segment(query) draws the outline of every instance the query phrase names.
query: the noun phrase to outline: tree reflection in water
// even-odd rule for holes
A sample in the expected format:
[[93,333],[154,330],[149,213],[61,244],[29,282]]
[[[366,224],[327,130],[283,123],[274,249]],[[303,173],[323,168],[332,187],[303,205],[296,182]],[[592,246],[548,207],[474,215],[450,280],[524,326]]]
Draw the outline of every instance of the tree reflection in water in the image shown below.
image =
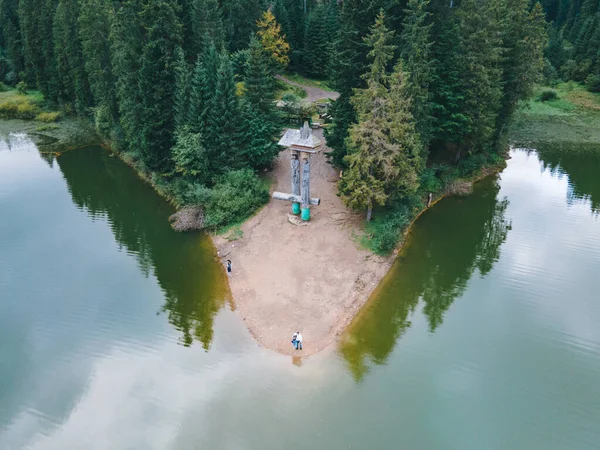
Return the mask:
[[65,178],[74,203],[89,214],[93,219],[106,218],[119,245],[128,253],[135,256],[142,271],[146,276],[154,274],[165,295],[165,301],[162,311],[168,315],[169,322],[183,334],[179,342],[189,347],[196,338],[208,350],[213,337],[213,318],[229,294],[222,270],[215,262],[211,245],[207,237],[201,237],[197,233],[183,234],[172,231],[166,217],[173,211],[166,202],[158,197],[150,187],[138,179],[131,169],[119,160],[98,147],[65,153],[56,159]]
[[339,350],[346,360],[355,379],[360,381],[369,369],[369,361],[376,364],[384,364],[398,339],[410,326],[410,314],[414,312],[420,300],[432,333],[442,324],[444,315],[456,298],[462,295],[476,268],[482,277],[489,273],[500,256],[500,247],[505,241],[512,224],[505,218],[508,200],[497,198],[500,187],[496,178],[489,178],[477,184],[471,196],[462,198],[455,197],[446,199],[427,212],[419,219],[393,268],[372,299],[346,333],[339,346]]
[[564,145],[547,145],[540,144],[536,150],[539,158],[542,163],[543,170],[549,170],[552,175],[561,177],[566,174],[569,180],[567,195],[567,203],[571,205],[583,201],[589,201],[593,212],[597,214],[600,210],[600,187],[598,171],[600,164],[600,150],[597,145],[574,144]]

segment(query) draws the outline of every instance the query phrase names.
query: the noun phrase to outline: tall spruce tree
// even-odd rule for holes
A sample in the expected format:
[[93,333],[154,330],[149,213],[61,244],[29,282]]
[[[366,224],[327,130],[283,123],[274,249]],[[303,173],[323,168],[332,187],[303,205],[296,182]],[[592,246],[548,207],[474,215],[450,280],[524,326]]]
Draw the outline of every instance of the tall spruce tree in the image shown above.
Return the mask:
[[193,0],[191,14],[194,39],[194,51],[195,55],[199,55],[204,48],[212,44],[220,51],[223,47],[224,43],[224,34],[222,12],[218,0]]
[[28,82],[34,84],[51,100],[56,100],[57,96],[55,69],[53,53],[52,20],[54,16],[55,6],[53,0],[20,0],[18,12],[23,44],[23,54],[26,73],[25,77]]
[[217,78],[212,109],[208,118],[208,128],[204,133],[204,146],[209,156],[210,164],[216,174],[228,168],[239,168],[241,164],[240,156],[243,139],[241,127],[242,119],[231,62],[227,54],[222,54],[220,58],[220,64],[217,74]]
[[501,29],[497,4],[491,0],[463,0],[458,8],[450,8],[440,5],[436,22],[437,33],[434,54],[436,66],[434,81],[434,105],[436,151],[450,151],[454,156],[454,161],[458,162],[465,152],[474,152],[490,149],[494,135],[497,116],[501,105],[502,89],[502,78],[501,61],[503,50],[501,38]]
[[82,0],[79,22],[79,36],[82,46],[82,54],[88,79],[95,104],[95,110],[94,114],[96,126],[103,135],[108,136],[116,130],[118,123],[118,109],[116,87],[111,58],[110,39],[110,16],[112,12],[109,0]]
[[41,0],[41,5],[38,5],[37,12],[41,16],[38,26],[37,33],[42,37],[41,41],[42,55],[42,70],[37,84],[41,84],[40,88],[46,97],[54,102],[58,102],[61,82],[57,69],[55,54],[54,52],[55,48],[53,33],[53,20],[59,0]]
[[377,14],[384,5],[389,3],[377,0],[364,1],[360,0],[347,0],[342,3],[339,12],[339,29],[337,38],[334,44],[333,55],[330,66],[330,74],[332,86],[341,95],[331,106],[332,124],[325,132],[328,146],[333,150],[328,155],[336,166],[345,166],[344,157],[347,153],[346,142],[350,125],[356,121],[356,114],[350,102],[353,88],[362,87],[362,80],[361,75],[366,72],[367,62],[367,51],[363,39],[368,33],[371,25],[374,21]]
[[275,91],[275,84],[270,61],[258,39],[253,35],[250,44],[250,53],[244,82],[245,90],[243,107],[245,130],[244,160],[256,169],[266,167],[278,153],[279,149],[274,140],[280,129],[278,115],[274,107]]
[[308,75],[313,77],[322,78],[326,76],[329,63],[331,36],[328,36],[328,7],[324,4],[317,4],[311,10],[306,20],[303,57],[302,58],[302,67],[304,72]]
[[187,62],[182,48],[178,48],[176,51],[176,66],[175,70],[176,79],[175,98],[174,109],[176,130],[179,130],[188,125],[190,106],[190,99],[192,79],[192,72],[190,66]]
[[273,103],[275,87],[274,77],[271,71],[271,63],[260,42],[256,37],[252,37],[250,44],[250,53],[246,73],[245,83],[246,97],[255,108],[262,114],[266,116],[271,116],[273,111]]
[[53,23],[54,53],[58,78],[60,82],[58,96],[60,102],[73,104],[78,113],[83,114],[87,112],[87,108],[91,106],[92,100],[87,74],[85,70],[85,65],[80,37],[78,20],[79,14],[79,0],[60,0],[57,7]]
[[351,101],[358,115],[358,122],[350,127],[347,143],[349,154],[345,157],[348,167],[339,183],[339,193],[345,204],[354,209],[367,209],[367,221],[371,220],[372,211],[375,204],[384,205],[391,195],[405,195],[414,192],[418,186],[417,172],[420,165],[420,144],[414,128],[414,121],[410,111],[410,98],[407,97],[406,76],[399,63],[391,77],[386,70],[394,56],[396,48],[393,44],[394,35],[384,24],[384,13],[379,13],[371,32],[365,40],[370,50],[367,55],[371,61],[368,72],[363,77],[366,83],[366,88],[356,89]]
[[230,52],[234,52],[246,48],[248,45],[250,37],[254,32],[256,28],[256,22],[260,17],[266,6],[265,0],[222,0],[222,4],[224,19],[224,26],[226,39]]
[[431,52],[431,28],[433,24],[428,20],[430,14],[427,9],[430,0],[409,0],[405,14],[401,43],[401,55],[404,62],[404,67],[408,74],[407,89],[412,102],[412,114],[416,123],[416,128],[421,137],[421,142],[427,147],[432,134],[431,99],[430,87],[433,74],[433,62]]
[[530,12],[529,0],[499,1],[501,14],[503,18],[502,43],[504,50],[502,61],[502,98],[496,128],[497,139],[501,136],[506,125],[510,120],[517,108],[519,101],[530,97],[533,93],[533,87],[538,78],[544,64],[543,55],[543,50],[547,42],[545,20],[541,6],[538,2]]
[[120,122],[127,145],[132,149],[139,150],[141,143],[141,129],[143,108],[141,91],[138,81],[138,75],[141,68],[142,56],[142,44],[144,37],[144,31],[140,20],[141,0],[126,0],[116,7],[111,23],[110,39],[111,47],[111,61],[116,81],[116,91],[118,103]]
[[195,66],[191,84],[191,89],[188,124],[193,132],[205,134],[208,124],[208,118],[211,113],[216,89],[217,79],[217,75],[220,63],[216,47],[212,44],[205,48],[203,52],[198,59]]
[[9,65],[7,76],[11,71],[10,80],[0,80],[1,81],[9,81],[16,82],[19,76],[24,70],[25,66],[23,56],[21,27],[19,21],[18,11],[19,5],[19,0],[0,0],[0,47],[4,48]]
[[152,0],[144,5],[140,15],[145,33],[144,45],[142,51],[142,62],[139,74],[139,88],[142,107],[141,134],[140,148],[142,157],[148,168],[157,171],[170,171],[172,161],[170,153],[174,143],[175,122],[174,118],[175,78],[175,69],[177,61],[177,56],[182,40],[182,27],[177,16],[177,2],[173,0]]

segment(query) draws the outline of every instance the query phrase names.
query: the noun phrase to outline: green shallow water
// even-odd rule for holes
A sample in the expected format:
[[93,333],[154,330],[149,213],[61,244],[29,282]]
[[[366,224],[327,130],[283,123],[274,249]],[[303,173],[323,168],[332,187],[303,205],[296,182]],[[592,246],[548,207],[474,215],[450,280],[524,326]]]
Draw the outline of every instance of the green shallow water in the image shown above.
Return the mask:
[[600,441],[600,301],[597,290],[600,267],[600,159],[594,151],[565,155],[545,149],[541,152],[516,150],[502,175],[477,184],[473,196],[443,200],[419,219],[394,267],[337,347],[300,362],[257,347],[231,304],[223,272],[206,235],[173,233],[166,220],[172,209],[123,164],[98,147],[43,158],[26,135],[11,135],[0,140],[0,449],[435,449],[597,449]]

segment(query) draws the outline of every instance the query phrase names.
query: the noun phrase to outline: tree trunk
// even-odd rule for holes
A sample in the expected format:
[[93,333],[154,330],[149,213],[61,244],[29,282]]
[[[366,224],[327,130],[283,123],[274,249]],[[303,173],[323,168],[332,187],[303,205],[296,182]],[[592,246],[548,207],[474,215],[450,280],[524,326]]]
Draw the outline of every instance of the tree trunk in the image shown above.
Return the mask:
[[455,155],[455,159],[454,164],[458,164],[460,160],[461,156],[461,149],[459,148],[456,153]]
[[372,208],[370,205],[367,210],[367,214],[366,219],[367,222],[370,222],[372,218]]

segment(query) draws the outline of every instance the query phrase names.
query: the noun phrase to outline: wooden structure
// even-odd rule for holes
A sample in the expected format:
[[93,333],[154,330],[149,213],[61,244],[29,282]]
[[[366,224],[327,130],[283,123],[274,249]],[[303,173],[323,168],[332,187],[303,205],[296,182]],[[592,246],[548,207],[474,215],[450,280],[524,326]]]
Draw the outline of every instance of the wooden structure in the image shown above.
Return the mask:
[[310,220],[310,204],[317,205],[321,202],[318,198],[311,199],[310,194],[310,156],[321,151],[321,140],[312,135],[312,130],[306,121],[300,130],[292,129],[288,129],[279,142],[279,145],[289,147],[291,152],[291,194],[276,192],[273,193],[273,199],[292,201],[292,214],[301,214],[302,220],[306,221]]

